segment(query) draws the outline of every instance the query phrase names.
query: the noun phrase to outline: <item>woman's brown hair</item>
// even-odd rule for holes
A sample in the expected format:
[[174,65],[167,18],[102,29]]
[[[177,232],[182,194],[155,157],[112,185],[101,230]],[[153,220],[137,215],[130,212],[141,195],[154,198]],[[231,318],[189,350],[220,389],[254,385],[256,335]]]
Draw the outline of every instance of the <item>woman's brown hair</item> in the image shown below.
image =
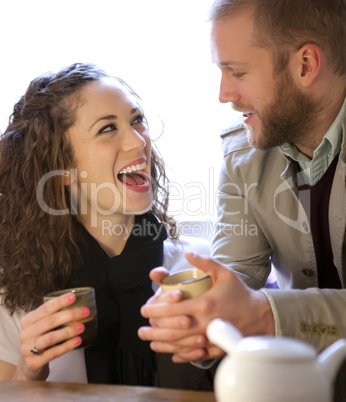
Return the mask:
[[[30,310],[41,304],[45,293],[63,287],[69,278],[72,267],[82,261],[76,241],[78,224],[71,213],[55,215],[48,213],[40,207],[36,194],[40,180],[46,174],[57,171],[64,171],[73,165],[73,150],[64,134],[75,122],[75,108],[69,98],[89,83],[109,76],[93,64],[76,63],[62,70],[56,74],[48,73],[33,80],[25,93],[15,105],[7,128],[0,141],[0,284],[2,303],[12,313],[17,309]],[[168,183],[163,162],[153,146],[152,155],[151,175],[154,193],[154,200],[151,210],[166,227],[171,238],[177,238],[177,228],[174,219],[168,216]],[[69,191],[65,188],[63,175],[55,175],[45,183],[43,194],[44,203],[54,210],[71,210]],[[140,99],[125,82],[118,78],[114,77],[135,96]]]

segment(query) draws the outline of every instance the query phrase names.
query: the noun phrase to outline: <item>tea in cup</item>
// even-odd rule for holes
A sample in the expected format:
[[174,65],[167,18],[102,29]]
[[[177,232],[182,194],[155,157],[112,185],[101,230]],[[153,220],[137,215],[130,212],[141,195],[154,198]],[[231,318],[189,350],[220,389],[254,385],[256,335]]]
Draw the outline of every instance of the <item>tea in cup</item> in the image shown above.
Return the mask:
[[81,287],[79,288],[74,288],[61,290],[50,293],[44,296],[44,302],[46,302],[67,293],[74,293],[76,297],[75,302],[71,305],[64,308],[61,310],[66,310],[78,307],[87,307],[90,312],[89,316],[77,322],[72,322],[67,324],[61,327],[69,325],[74,325],[80,322],[84,324],[85,328],[84,332],[80,335],[82,340],[80,348],[84,348],[92,345],[96,338],[97,334],[97,311],[96,306],[95,293],[94,288],[90,287]]
[[161,285],[162,292],[166,292],[177,289],[181,291],[183,299],[188,299],[197,297],[201,295],[207,291],[212,285],[212,281],[211,277],[201,270],[193,268],[170,275],[164,278]]

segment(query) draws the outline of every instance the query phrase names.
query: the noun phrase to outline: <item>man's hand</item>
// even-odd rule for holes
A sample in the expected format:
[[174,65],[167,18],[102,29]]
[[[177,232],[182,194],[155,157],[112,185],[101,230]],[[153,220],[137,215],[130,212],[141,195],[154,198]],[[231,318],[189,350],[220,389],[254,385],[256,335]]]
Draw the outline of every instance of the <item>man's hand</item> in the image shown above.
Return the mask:
[[[141,327],[138,333],[141,339],[151,341],[151,347],[155,352],[173,353],[173,359],[176,363],[204,359],[210,359],[223,356],[224,352],[219,348],[209,342],[206,336],[206,329],[211,320],[218,318],[228,321],[235,325],[244,336],[255,335],[274,334],[274,318],[269,302],[262,292],[253,290],[243,283],[234,272],[211,258],[205,258],[187,252],[186,257],[190,263],[210,275],[213,282],[213,287],[200,297],[182,301],[181,294],[178,290],[162,294],[160,288],[156,293],[142,308],[141,312],[144,317],[149,318],[150,327]],[[160,284],[163,278],[169,274],[166,270],[161,268],[151,271],[151,279]]]

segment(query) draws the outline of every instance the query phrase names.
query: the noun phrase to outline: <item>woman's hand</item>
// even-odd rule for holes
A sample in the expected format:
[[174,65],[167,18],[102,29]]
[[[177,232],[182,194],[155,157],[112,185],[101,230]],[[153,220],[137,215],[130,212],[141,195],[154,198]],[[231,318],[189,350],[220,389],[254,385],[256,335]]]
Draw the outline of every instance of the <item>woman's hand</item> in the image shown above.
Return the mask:
[[[21,349],[20,347],[21,354],[12,380],[46,380],[49,374],[49,362],[58,357],[80,346],[82,341],[79,335],[84,332],[84,325],[77,322],[84,319],[91,313],[87,307],[70,309],[62,311],[60,310],[74,303],[76,296],[72,293],[68,293],[43,304],[23,317],[22,322],[22,329],[20,333]],[[72,322],[75,323],[64,327],[60,327]]]

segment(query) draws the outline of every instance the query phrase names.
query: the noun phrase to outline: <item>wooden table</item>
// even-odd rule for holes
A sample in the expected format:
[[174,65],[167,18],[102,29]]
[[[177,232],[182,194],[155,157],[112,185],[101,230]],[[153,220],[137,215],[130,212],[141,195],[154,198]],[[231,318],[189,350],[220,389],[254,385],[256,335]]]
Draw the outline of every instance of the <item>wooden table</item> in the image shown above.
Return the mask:
[[0,398],[1,402],[44,402],[50,401],[59,402],[88,402],[95,401],[106,402],[110,401],[129,402],[143,401],[180,402],[216,402],[213,392],[190,391],[148,387],[140,387],[109,385],[83,384],[78,384],[43,382],[20,382],[12,381],[10,382],[0,382]]

